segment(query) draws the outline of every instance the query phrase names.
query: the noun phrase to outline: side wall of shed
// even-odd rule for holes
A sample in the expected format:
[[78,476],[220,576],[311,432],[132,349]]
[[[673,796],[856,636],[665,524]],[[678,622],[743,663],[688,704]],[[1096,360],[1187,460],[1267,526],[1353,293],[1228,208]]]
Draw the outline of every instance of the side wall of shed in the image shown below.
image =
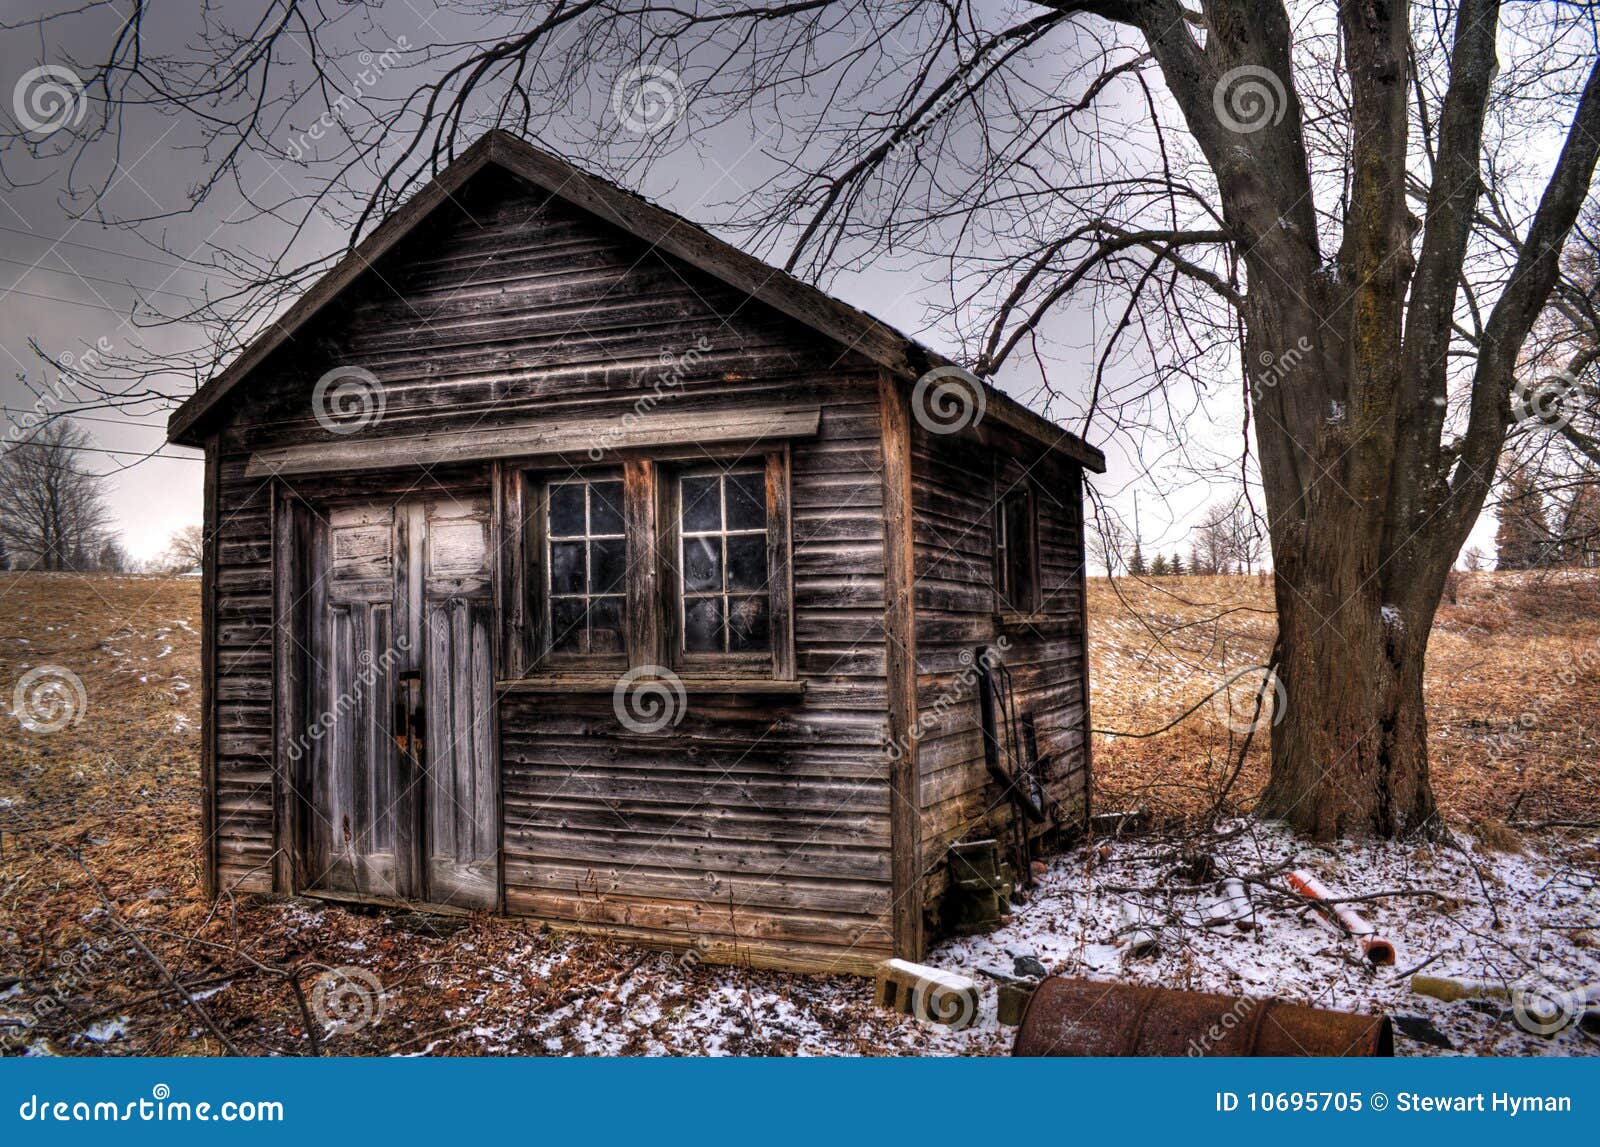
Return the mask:
[[[926,874],[924,903],[934,906],[947,888],[946,856],[951,843],[1009,833],[1014,812],[986,768],[975,667],[982,647],[1001,648],[1000,658],[1014,676],[1016,709],[1036,721],[1039,753],[1050,760],[1045,776],[1046,798],[1056,805],[1056,824],[1069,831],[1087,816],[1089,775],[1086,727],[1087,691],[1083,584],[1082,469],[1075,463],[1003,429],[980,424],[977,431],[937,435],[918,425],[913,444],[916,623],[922,870]],[[1005,492],[1030,483],[1038,513],[1038,555],[1042,608],[1028,621],[1003,618],[995,587],[995,507]]]

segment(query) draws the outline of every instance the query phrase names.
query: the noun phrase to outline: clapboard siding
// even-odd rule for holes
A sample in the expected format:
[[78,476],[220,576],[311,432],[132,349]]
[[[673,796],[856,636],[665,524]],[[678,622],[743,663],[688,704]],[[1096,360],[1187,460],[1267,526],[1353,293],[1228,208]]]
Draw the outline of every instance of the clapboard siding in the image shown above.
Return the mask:
[[[973,665],[979,648],[1008,642],[1001,658],[1013,673],[1017,711],[1035,719],[1041,755],[1051,758],[1045,777],[1047,798],[1058,805],[1058,823],[1070,830],[1087,815],[1088,781],[1084,735],[1085,673],[1082,621],[1081,471],[1072,463],[981,423],[981,432],[938,435],[919,427],[913,445],[913,498],[920,800],[923,813],[922,866],[929,875],[924,899],[931,906],[946,889],[945,859],[951,843],[998,834],[1014,815],[985,765],[977,680]],[[1024,625],[1001,627],[995,586],[995,507],[1002,494],[1022,481],[1032,484],[1038,513],[1038,550],[1045,631]]]

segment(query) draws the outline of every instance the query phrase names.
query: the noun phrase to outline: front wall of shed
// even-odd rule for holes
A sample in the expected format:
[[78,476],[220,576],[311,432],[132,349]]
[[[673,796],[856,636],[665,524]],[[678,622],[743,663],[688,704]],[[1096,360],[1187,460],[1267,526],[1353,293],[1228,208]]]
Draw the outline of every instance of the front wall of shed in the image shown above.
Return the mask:
[[[795,655],[804,698],[754,700],[692,693],[684,722],[655,735],[631,735],[616,722],[609,695],[510,695],[499,705],[506,907],[513,912],[687,945],[698,938],[711,958],[859,969],[889,951],[889,799],[886,781],[881,448],[876,370],[781,315],[502,174],[483,175],[433,217],[258,370],[219,429],[215,457],[214,798],[216,881],[221,890],[288,890],[292,841],[281,772],[274,770],[273,504],[290,497],[314,504],[337,494],[435,493],[434,479],[413,471],[253,480],[244,471],[253,450],[330,439],[312,413],[311,384],[332,365],[363,365],[385,384],[383,419],[359,433],[370,438],[561,417],[620,417],[676,363],[683,372],[660,408],[703,413],[708,421],[749,404],[812,403],[823,407],[820,435],[791,443]],[[488,466],[454,468],[446,481],[490,489]]]
[[[1000,834],[1014,815],[986,767],[977,687],[971,675],[977,649],[1005,638],[1010,645],[1001,658],[1014,675],[1016,708],[1036,719],[1040,754],[1054,757],[1045,777],[1046,797],[1058,805],[1060,827],[1070,829],[1087,814],[1089,776],[1085,725],[1087,701],[1083,599],[1082,474],[1078,465],[981,422],[982,433],[935,434],[919,427],[913,441],[916,635],[918,665],[919,767],[925,904],[933,905],[947,887],[946,856],[951,843]],[[1044,616],[1038,626],[1001,626],[997,620],[994,508],[1003,494],[1025,479],[1033,481],[1038,515],[1038,564]]]

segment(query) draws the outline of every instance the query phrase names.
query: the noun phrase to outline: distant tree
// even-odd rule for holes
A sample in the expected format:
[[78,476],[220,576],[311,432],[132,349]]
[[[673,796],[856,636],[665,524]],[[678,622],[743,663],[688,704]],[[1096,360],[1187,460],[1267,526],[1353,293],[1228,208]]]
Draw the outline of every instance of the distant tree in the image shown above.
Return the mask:
[[1151,565],[1151,572],[1152,576],[1159,577],[1167,576],[1170,572],[1170,568],[1166,557],[1158,552]]
[[17,567],[48,570],[93,569],[108,538],[107,526],[109,518],[102,491],[102,478],[84,469],[81,454],[90,443],[89,435],[68,419],[43,424],[0,455],[0,531]]
[[1184,566],[1181,554],[1175,551],[1170,560],[1169,565],[1170,572],[1174,575],[1184,575],[1187,571]]
[[1187,568],[1189,575],[1199,575],[1214,572],[1207,569],[1197,548],[1191,548]]
[[1592,482],[1582,482],[1564,496],[1556,499],[1556,522],[1553,541],[1553,562],[1562,566],[1590,568],[1600,565],[1600,487]]
[[1143,555],[1139,539],[1136,535],[1132,541],[1130,554],[1128,560],[1128,572],[1134,576],[1143,576],[1147,574],[1148,568]]
[[1108,577],[1114,577],[1124,564],[1124,553],[1127,541],[1127,533],[1119,522],[1104,513],[1100,513],[1096,515],[1096,529],[1093,543],[1096,556],[1106,571]]
[[1517,470],[1507,478],[1499,512],[1499,524],[1495,537],[1498,556],[1497,567],[1502,570],[1523,570],[1543,567],[1549,564],[1552,551],[1551,532],[1545,510],[1543,494],[1536,479],[1527,471]]
[[1461,557],[1461,563],[1462,569],[1468,572],[1477,572],[1483,570],[1487,563],[1486,554],[1478,547],[1474,546],[1466,549]]
[[120,573],[132,572],[135,564],[117,540],[108,538],[101,546],[95,556],[93,568],[101,572]]
[[181,574],[197,568],[202,564],[204,556],[204,531],[201,525],[189,525],[172,534],[163,561],[164,566],[170,573]]

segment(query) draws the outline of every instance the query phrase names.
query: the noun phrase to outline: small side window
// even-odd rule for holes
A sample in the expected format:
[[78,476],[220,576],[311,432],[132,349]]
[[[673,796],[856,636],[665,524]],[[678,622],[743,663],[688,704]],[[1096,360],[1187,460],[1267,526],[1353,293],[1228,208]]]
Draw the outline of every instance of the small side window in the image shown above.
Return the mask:
[[1035,504],[1030,490],[1023,485],[1004,493],[997,508],[996,521],[996,585],[1001,611],[1031,615],[1040,608]]

